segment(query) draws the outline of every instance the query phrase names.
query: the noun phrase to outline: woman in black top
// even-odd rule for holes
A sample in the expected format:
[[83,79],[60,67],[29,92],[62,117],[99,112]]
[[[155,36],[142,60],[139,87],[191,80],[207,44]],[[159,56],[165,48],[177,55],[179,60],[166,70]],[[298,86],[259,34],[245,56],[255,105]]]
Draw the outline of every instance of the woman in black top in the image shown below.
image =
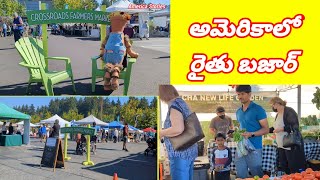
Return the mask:
[[52,129],[53,129],[52,134],[51,136],[53,137],[57,137],[55,138],[59,137],[59,133],[60,129],[59,120],[56,120]]
[[[304,145],[303,140],[301,134],[299,130],[299,123],[298,116],[294,109],[290,107],[286,106],[286,102],[282,100],[282,99],[278,97],[273,97],[270,101],[273,111],[277,112],[276,120],[273,127],[270,128],[270,133],[276,133],[276,139],[278,148],[279,158],[279,162],[280,170],[285,172],[286,174],[290,174],[299,172],[306,169],[306,162],[304,150]],[[287,134],[292,132],[292,130],[298,131],[302,142],[300,146],[296,146],[285,148],[283,146],[283,137]]]
[[10,123],[9,126],[9,135],[12,135],[14,130],[13,129],[12,123]]

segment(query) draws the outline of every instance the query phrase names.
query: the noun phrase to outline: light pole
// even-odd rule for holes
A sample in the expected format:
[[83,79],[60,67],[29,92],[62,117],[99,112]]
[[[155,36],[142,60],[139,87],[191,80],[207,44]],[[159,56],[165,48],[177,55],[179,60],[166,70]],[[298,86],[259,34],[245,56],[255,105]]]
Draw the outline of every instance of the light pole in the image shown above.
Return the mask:
[[301,119],[301,85],[298,85],[297,88],[297,95],[298,97],[297,96],[298,100],[298,118]]

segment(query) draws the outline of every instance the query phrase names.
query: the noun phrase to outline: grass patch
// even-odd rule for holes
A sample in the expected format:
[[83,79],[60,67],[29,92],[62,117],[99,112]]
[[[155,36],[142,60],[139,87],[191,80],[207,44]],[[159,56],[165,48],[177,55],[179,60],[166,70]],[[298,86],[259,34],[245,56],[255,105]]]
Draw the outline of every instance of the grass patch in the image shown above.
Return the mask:
[[206,149],[207,147],[208,142],[209,144],[209,140],[214,138],[212,134],[211,134],[209,129],[210,123],[212,121],[201,121],[200,124],[201,122],[201,126],[205,135],[204,144],[204,148]]

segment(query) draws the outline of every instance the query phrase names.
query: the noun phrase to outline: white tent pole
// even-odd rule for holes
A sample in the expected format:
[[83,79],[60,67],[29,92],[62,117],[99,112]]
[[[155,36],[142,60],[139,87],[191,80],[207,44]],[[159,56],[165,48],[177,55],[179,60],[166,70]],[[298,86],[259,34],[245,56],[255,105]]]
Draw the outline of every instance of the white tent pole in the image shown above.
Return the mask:
[[298,85],[297,89],[298,101],[297,105],[298,103],[298,117],[300,121],[301,117],[301,85]]
[[28,145],[30,141],[30,119],[25,119],[24,122],[24,129],[23,140],[24,144],[27,144]]

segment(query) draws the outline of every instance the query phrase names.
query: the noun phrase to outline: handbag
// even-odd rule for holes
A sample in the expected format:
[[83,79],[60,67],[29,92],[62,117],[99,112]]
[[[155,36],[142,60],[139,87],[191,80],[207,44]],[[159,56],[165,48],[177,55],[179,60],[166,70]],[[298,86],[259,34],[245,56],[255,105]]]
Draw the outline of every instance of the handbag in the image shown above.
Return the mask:
[[291,132],[284,136],[283,139],[283,147],[286,148],[296,146],[301,146],[302,142],[302,137],[300,133],[298,133],[300,132],[294,129],[290,126]]
[[184,131],[179,135],[174,137],[170,137],[169,139],[171,143],[174,150],[177,151],[181,151],[186,149],[190,147],[205,137],[201,126],[198,118],[195,112],[193,112],[186,118],[184,118]]

